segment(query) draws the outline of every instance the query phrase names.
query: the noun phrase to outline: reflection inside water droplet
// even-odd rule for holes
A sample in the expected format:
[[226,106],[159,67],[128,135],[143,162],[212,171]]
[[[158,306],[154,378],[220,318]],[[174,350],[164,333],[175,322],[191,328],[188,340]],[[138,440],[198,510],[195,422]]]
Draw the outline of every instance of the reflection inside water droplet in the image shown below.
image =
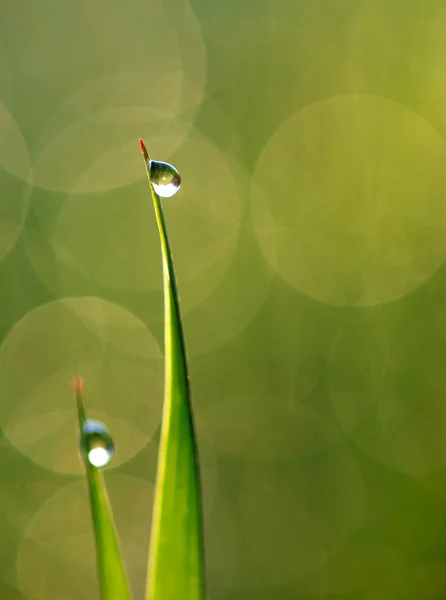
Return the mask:
[[149,160],[148,166],[150,175],[151,182],[156,193],[162,197],[171,197],[179,190],[181,183],[181,179],[180,175],[176,169],[168,163],[157,161]]
[[113,457],[115,452],[115,448],[113,440],[109,431],[106,425],[98,420],[88,419],[84,422],[81,440],[81,451],[85,453],[90,464],[96,467],[102,467],[107,465]]

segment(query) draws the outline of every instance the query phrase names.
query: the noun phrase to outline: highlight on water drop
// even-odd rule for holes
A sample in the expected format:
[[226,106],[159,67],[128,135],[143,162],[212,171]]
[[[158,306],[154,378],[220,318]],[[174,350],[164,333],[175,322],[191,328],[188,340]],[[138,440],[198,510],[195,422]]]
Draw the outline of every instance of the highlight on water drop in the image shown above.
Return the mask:
[[89,463],[93,466],[99,468],[108,465],[112,459],[115,453],[115,446],[109,430],[105,424],[100,421],[92,419],[87,419],[84,423],[82,428],[81,443],[81,451],[86,456]]
[[148,162],[148,168],[151,182],[156,193],[161,197],[166,198],[171,197],[178,192],[181,184],[181,176],[175,167],[168,163],[160,161],[156,161],[149,159]]

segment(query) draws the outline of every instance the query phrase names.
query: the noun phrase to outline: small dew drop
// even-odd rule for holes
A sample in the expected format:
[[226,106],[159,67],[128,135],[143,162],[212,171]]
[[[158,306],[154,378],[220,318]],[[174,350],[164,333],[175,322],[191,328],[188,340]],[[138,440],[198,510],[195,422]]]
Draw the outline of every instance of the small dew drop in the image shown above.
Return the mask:
[[100,421],[91,419],[87,419],[84,424],[81,439],[81,450],[86,456],[91,465],[98,467],[105,467],[112,459],[115,452],[115,446],[110,433],[106,425]]
[[179,173],[173,166],[168,163],[157,161],[149,160],[148,165],[151,182],[156,193],[161,197],[165,198],[173,196],[179,190],[181,183],[181,178]]

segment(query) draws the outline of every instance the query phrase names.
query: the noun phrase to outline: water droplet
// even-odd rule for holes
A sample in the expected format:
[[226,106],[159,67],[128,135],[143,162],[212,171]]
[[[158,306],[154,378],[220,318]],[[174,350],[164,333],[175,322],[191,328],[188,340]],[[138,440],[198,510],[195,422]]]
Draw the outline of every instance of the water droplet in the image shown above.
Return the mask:
[[179,189],[181,184],[181,178],[179,173],[173,166],[168,163],[157,161],[149,160],[149,167],[150,177],[153,187],[158,195],[165,198],[173,196]]
[[107,465],[113,457],[115,452],[115,448],[113,440],[109,431],[106,425],[100,421],[88,419],[84,422],[81,443],[81,451],[86,453],[88,461],[95,467],[102,467]]

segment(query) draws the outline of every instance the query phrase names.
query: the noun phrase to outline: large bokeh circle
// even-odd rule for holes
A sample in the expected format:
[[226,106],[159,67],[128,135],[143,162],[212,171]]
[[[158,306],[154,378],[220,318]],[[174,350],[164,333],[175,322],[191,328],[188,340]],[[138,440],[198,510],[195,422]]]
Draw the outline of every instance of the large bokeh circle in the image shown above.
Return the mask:
[[[19,548],[16,568],[19,586],[24,593],[37,600],[75,600],[94,595],[97,589],[97,578],[95,550],[86,482],[82,481],[61,488],[37,510],[25,527]],[[153,484],[135,477],[120,475],[112,475],[107,478],[107,486],[117,527],[119,531],[121,546],[132,590],[138,597],[142,597],[144,589],[153,494]]]
[[28,147],[17,122],[14,117],[4,104],[0,100],[0,261],[8,254],[13,247],[22,229],[28,211],[31,186],[31,171]]
[[[264,587],[268,585],[292,584],[322,565],[328,557],[336,555],[361,527],[364,513],[364,484],[361,471],[355,456],[345,443],[340,442],[338,446],[304,457],[296,462],[275,462],[267,466],[264,462],[248,464],[239,498],[240,527],[251,554],[262,574],[254,580],[246,576],[245,583],[254,587]],[[278,553],[277,548],[283,548],[283,552]]]
[[162,362],[160,348],[154,337],[138,319],[122,307],[95,297],[83,297],[54,301],[39,307],[27,314],[10,332],[0,348],[0,373],[3,384],[0,393],[0,422],[9,440],[23,453],[42,466],[52,470],[69,473],[83,471],[76,444],[77,430],[75,402],[71,382],[74,375],[81,374],[86,380],[86,409],[88,416],[102,420],[109,426],[116,444],[117,451],[112,466],[130,458],[146,444],[160,420],[162,399]]
[[420,294],[416,312],[403,312],[397,304],[392,312],[389,306],[362,310],[350,315],[340,326],[332,345],[329,362],[329,383],[331,400],[338,419],[345,433],[363,452],[387,467],[422,479],[427,486],[438,491],[444,490],[442,471],[446,468],[446,455],[444,451],[444,432],[446,425],[444,405],[446,346],[445,294],[442,286],[435,290],[431,287],[430,293]]
[[446,207],[444,203],[446,144],[430,123],[414,112],[388,99],[371,95],[346,95],[332,97],[312,104],[298,111],[280,126],[268,142],[257,164],[251,195],[256,231],[266,258],[291,285],[319,301],[339,305],[370,305],[400,298],[426,281],[440,265],[445,257]]

